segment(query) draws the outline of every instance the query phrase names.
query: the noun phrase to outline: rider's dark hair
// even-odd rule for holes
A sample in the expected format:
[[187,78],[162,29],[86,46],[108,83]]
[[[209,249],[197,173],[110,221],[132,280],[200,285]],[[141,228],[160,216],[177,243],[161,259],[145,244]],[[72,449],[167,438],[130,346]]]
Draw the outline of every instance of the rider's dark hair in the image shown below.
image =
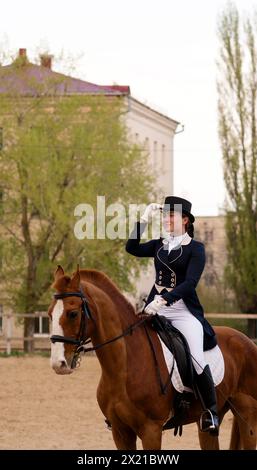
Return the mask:
[[[194,227],[193,223],[189,220],[185,227],[186,231],[191,238],[194,238]],[[183,214],[183,216],[186,216],[186,214]]]

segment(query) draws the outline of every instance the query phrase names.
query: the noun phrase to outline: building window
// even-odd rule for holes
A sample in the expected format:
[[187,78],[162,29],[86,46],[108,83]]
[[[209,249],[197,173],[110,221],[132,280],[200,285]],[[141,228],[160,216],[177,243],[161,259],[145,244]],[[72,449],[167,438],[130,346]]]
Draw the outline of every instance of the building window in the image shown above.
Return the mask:
[[199,239],[200,241],[201,237],[201,233],[199,229],[195,228],[194,231],[194,237],[195,239]]
[[157,141],[154,141],[153,146],[153,166],[156,167],[157,163]]
[[3,331],[3,307],[0,303],[0,333],[4,332]]
[[165,170],[166,158],[166,148],[164,144],[162,144],[161,158],[161,162],[162,170]]
[[0,186],[0,215],[4,214],[3,213],[3,203],[4,193],[2,188]]
[[49,324],[49,318],[47,317],[40,316],[35,318],[35,335],[49,335],[50,331]]
[[213,230],[206,230],[204,233],[204,240],[205,242],[209,242],[213,241]]
[[206,273],[204,277],[204,279],[206,286],[210,287],[214,286],[214,280],[215,282],[214,275],[211,273]]
[[144,146],[145,150],[149,151],[149,139],[150,138],[146,137],[144,142]]
[[4,128],[0,127],[0,152],[3,148],[3,129]]
[[207,264],[212,266],[213,264],[213,253],[208,253],[207,251],[206,256],[206,262]]

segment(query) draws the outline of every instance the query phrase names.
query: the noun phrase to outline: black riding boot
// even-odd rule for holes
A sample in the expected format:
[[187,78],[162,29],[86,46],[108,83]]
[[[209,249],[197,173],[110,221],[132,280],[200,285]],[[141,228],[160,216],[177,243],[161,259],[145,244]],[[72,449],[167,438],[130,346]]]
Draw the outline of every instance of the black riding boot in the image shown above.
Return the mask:
[[213,380],[209,365],[206,366],[201,374],[197,376],[196,381],[202,400],[204,407],[204,411],[200,418],[200,427],[201,431],[205,432],[209,432],[210,434],[218,436],[219,432],[219,420],[217,410],[216,394]]

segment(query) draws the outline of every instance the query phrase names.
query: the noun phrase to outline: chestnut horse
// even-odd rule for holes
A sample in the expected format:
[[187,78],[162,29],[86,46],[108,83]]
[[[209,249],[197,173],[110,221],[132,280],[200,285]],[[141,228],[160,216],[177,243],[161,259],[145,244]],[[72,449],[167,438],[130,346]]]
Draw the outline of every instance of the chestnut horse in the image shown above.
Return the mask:
[[[97,390],[97,401],[104,415],[111,423],[113,439],[118,449],[132,450],[136,449],[136,438],[140,438],[144,449],[161,449],[162,433],[163,424],[169,419],[174,393],[173,385],[169,386],[166,394],[161,393],[155,361],[147,336],[149,335],[155,350],[163,383],[168,380],[168,372],[164,359],[161,346],[157,335],[148,322],[136,315],[133,307],[104,273],[94,270],[78,270],[72,277],[66,276],[60,265],[56,272],[53,286],[56,290],[55,298],[49,308],[49,314],[52,320],[52,328],[51,365],[57,374],[69,374],[73,372],[81,345],[90,337],[103,372]],[[257,397],[257,348],[251,340],[242,333],[227,327],[217,327],[216,332],[219,345],[223,353],[225,362],[225,375],[223,381],[217,388],[218,407],[220,422],[230,408],[234,414],[234,421],[230,449],[256,449]],[[199,431],[200,445],[202,449],[219,449],[218,438]],[[199,421],[201,408],[198,402],[193,401],[186,424]]]

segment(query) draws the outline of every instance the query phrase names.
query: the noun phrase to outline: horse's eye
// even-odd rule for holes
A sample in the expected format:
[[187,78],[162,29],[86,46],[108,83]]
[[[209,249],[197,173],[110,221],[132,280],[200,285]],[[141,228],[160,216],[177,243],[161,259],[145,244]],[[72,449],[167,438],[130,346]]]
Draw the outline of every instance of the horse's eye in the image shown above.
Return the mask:
[[67,312],[68,317],[71,319],[75,319],[78,315],[78,311],[69,311],[71,312]]

